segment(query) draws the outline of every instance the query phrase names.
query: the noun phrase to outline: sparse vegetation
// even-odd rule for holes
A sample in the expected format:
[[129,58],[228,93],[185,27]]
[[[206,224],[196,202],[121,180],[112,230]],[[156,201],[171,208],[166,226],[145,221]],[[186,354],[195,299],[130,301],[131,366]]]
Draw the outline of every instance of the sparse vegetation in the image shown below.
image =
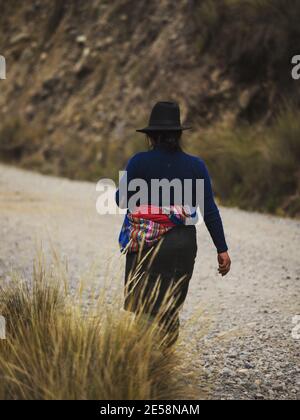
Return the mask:
[[210,53],[220,57],[224,66],[233,74],[238,83],[247,83],[267,81],[280,88],[283,94],[292,93],[290,79],[290,66],[291,58],[294,54],[299,53],[300,45],[300,30],[297,17],[300,13],[300,3],[293,0],[208,0],[199,3],[195,17],[202,39],[202,43],[206,50],[209,49]]
[[260,126],[255,127],[248,125],[241,126],[235,129],[220,127],[205,131],[198,142],[197,147],[193,149],[204,158],[208,165],[213,176],[215,191],[222,202],[231,205],[236,205],[246,209],[265,211],[281,214],[288,214],[294,216],[300,216],[300,114],[299,110],[288,106],[278,116],[272,125],[268,127]]
[[184,363],[180,355],[171,350],[167,352],[160,348],[155,327],[146,327],[142,321],[132,319],[130,315],[104,303],[103,299],[98,302],[90,302],[90,308],[85,304],[82,309],[77,295],[70,299],[63,275],[57,275],[55,268],[50,271],[45,269],[45,264],[41,258],[35,266],[33,280],[29,283],[16,277],[14,283],[0,288],[0,313],[7,319],[7,340],[0,340],[0,399],[94,399],[98,400],[117,399],[157,399],[196,398],[195,389],[184,380]]
[[42,134],[42,130],[35,127],[26,122],[19,116],[14,116],[1,120],[0,129],[0,159],[6,161],[17,163],[21,161],[24,157],[32,156],[39,148]]

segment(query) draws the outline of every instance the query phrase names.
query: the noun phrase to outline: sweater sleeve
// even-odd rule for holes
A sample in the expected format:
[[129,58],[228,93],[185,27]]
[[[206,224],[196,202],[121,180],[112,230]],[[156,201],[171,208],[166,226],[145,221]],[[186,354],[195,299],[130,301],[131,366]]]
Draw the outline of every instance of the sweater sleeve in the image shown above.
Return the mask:
[[204,180],[204,214],[203,216],[205,224],[209,232],[218,253],[225,252],[229,249],[228,248],[226,243],[225,236],[222,221],[218,208],[215,202],[213,193],[209,174],[206,165],[201,160],[201,167],[202,177]]
[[119,183],[119,187],[117,191],[116,192],[115,199],[117,204],[120,208],[124,209],[128,208],[128,202],[133,193],[132,191],[128,191],[128,186],[131,180],[138,177],[137,167],[138,159],[138,155],[135,155],[129,160],[125,169],[125,173],[121,179]]

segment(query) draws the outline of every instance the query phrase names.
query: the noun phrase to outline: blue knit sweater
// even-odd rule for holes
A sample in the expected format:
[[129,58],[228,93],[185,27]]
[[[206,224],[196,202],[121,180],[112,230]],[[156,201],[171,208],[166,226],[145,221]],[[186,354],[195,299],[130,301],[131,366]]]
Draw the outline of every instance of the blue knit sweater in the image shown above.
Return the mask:
[[[196,179],[204,179],[204,213],[203,215],[204,221],[215,245],[218,253],[227,251],[227,247],[222,222],[217,205],[214,200],[209,174],[205,164],[200,158],[187,154],[182,151],[171,152],[161,147],[157,147],[153,150],[139,153],[133,156],[129,161],[126,168],[127,174],[127,180],[128,184],[132,179],[138,178],[146,181],[149,191],[148,204],[152,204],[150,187],[152,179],[166,179],[170,181],[177,179],[181,180],[182,182],[186,179],[192,179],[192,205],[196,207],[200,203],[196,203]],[[123,203],[118,190],[116,194],[116,201],[119,206],[127,208],[127,203]],[[174,196],[171,190],[170,205],[181,204],[174,201]],[[128,191],[127,200],[136,192]],[[162,197],[158,197],[161,206]]]

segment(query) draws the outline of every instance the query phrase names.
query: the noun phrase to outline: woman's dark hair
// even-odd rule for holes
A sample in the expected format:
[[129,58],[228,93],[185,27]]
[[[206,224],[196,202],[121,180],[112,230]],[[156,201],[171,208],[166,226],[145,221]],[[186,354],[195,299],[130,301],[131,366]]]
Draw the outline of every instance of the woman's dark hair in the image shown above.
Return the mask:
[[162,147],[169,151],[179,151],[183,148],[181,148],[181,143],[182,131],[152,131],[148,133],[147,134],[147,138],[149,142],[151,148],[154,148],[158,146]]

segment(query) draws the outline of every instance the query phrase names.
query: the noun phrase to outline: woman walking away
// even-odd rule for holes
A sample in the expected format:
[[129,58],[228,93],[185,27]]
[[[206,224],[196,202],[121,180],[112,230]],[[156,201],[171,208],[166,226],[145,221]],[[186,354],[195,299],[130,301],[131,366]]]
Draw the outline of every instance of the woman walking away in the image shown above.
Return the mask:
[[[152,110],[148,126],[138,131],[146,134],[151,146],[149,151],[138,153],[130,159],[116,195],[117,205],[127,211],[119,239],[121,250],[126,253],[125,286],[125,309],[144,316],[149,320],[158,319],[164,333],[164,344],[169,347],[176,342],[179,332],[179,311],[182,307],[187,295],[189,283],[192,276],[197,250],[196,231],[197,209],[201,208],[204,220],[216,248],[220,274],[224,276],[229,272],[231,263],[225,238],[221,218],[213,196],[210,178],[204,162],[200,158],[184,153],[180,144],[182,131],[191,127],[182,126],[180,120],[180,110],[178,104],[171,102],[158,102]],[[199,179],[204,185],[203,200],[199,192]]]

